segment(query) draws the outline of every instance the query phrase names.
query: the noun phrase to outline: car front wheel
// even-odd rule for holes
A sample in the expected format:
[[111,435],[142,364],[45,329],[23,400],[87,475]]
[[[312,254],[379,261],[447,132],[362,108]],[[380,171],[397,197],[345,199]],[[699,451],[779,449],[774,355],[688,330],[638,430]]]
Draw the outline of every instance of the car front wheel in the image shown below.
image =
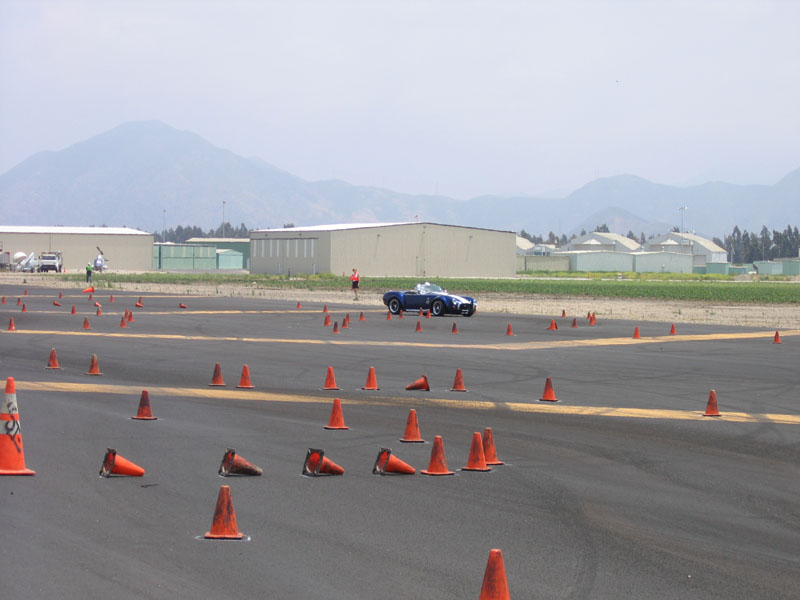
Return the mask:
[[388,306],[389,311],[393,314],[399,314],[402,308],[400,302],[398,298],[395,297],[390,299]]
[[441,316],[445,313],[445,308],[444,303],[440,300],[435,300],[431,306],[431,314],[434,316]]

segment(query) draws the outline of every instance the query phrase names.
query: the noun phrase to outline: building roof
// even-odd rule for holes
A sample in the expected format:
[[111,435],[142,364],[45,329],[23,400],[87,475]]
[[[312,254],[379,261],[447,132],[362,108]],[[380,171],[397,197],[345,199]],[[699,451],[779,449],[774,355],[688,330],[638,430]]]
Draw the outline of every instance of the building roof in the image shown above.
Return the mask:
[[425,225],[435,225],[445,227],[455,227],[465,229],[472,229],[488,231],[502,231],[505,233],[514,233],[501,230],[466,226],[427,222],[414,222],[391,222],[331,224],[283,228],[253,230],[251,233],[277,233],[334,231],[358,229],[378,228],[396,226]]
[[637,250],[640,246],[639,242],[629,238],[620,234],[603,232],[590,232],[570,242],[570,246],[595,245],[601,245],[604,243],[597,238],[606,240],[606,243],[612,243],[619,244],[631,250]]
[[534,247],[534,243],[527,239],[518,235],[516,237],[516,245],[518,249],[525,250],[529,250]]
[[185,243],[198,243],[202,244],[211,243],[249,243],[251,239],[247,238],[221,238],[212,238],[194,237],[186,240]]
[[88,234],[107,235],[134,235],[151,236],[151,233],[129,228],[107,227],[73,227],[51,226],[16,226],[0,225],[0,233],[39,234],[73,234],[84,235]]
[[710,240],[692,233],[671,232],[648,241],[648,245],[678,245],[682,243],[679,240],[685,240],[703,248],[704,249],[711,252],[727,252],[726,250]]

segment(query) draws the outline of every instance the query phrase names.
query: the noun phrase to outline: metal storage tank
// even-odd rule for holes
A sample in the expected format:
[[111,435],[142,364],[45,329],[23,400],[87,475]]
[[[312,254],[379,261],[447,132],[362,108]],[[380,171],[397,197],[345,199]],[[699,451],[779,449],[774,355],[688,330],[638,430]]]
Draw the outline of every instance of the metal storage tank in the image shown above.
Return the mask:
[[251,272],[273,274],[302,273],[310,274],[321,273],[349,274],[355,266],[363,276],[404,276],[425,278],[446,277],[513,277],[516,273],[516,236],[514,232],[428,223],[406,223],[341,224],[251,231]]

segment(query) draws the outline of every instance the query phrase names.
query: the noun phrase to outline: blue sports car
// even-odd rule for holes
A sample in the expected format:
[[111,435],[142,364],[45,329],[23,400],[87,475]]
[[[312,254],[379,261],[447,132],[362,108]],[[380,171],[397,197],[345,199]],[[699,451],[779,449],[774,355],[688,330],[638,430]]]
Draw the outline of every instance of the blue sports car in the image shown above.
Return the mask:
[[473,315],[477,307],[477,302],[474,298],[450,294],[439,286],[428,282],[417,284],[413,290],[407,291],[389,291],[384,294],[383,301],[392,314],[397,314],[401,311],[419,311],[430,310],[432,316],[442,316],[448,314],[460,314],[468,317]]

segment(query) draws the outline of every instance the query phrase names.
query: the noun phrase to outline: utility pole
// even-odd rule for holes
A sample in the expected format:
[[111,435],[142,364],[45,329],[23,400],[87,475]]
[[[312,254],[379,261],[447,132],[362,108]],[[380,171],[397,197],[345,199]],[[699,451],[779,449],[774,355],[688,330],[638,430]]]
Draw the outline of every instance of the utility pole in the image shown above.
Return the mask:
[[226,202],[224,199],[222,202],[223,207],[222,210],[222,236],[224,239],[225,235],[225,208]]
[[162,242],[166,242],[166,234],[165,221],[166,209],[162,209]]

